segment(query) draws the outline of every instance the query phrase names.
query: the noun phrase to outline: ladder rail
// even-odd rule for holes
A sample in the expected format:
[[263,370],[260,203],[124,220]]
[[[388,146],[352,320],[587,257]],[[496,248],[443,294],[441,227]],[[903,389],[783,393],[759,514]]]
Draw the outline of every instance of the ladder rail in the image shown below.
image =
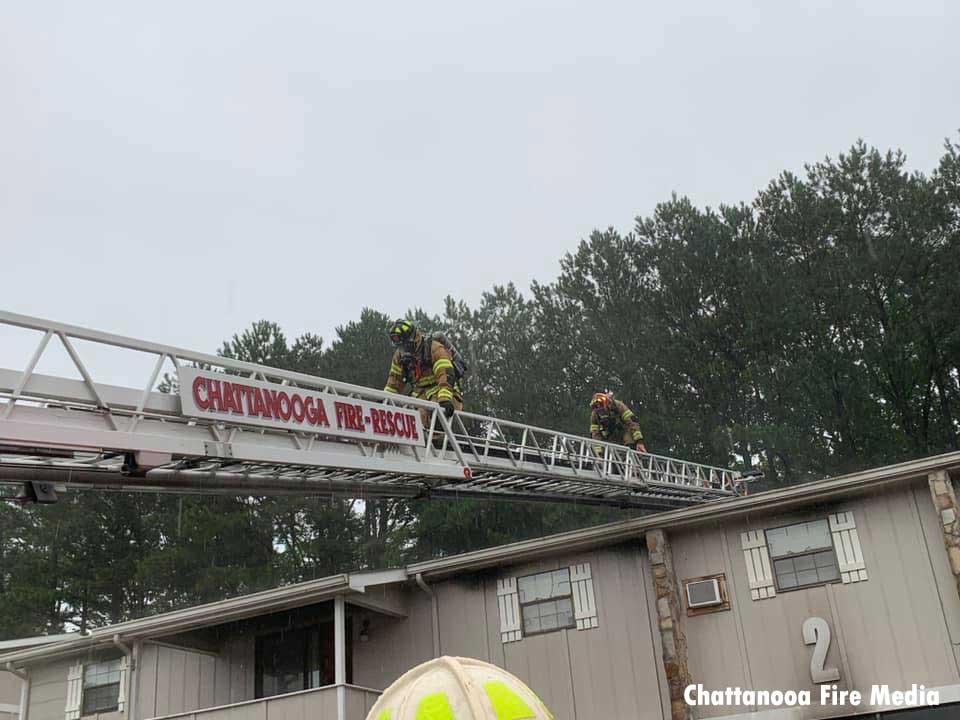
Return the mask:
[[[495,427],[503,438],[503,447],[512,461],[517,450],[522,461],[524,454],[552,454],[551,465],[555,466],[558,458],[571,460],[575,456],[578,460],[578,469],[582,469],[584,461],[592,463],[594,472],[603,478],[638,478],[643,476],[651,480],[668,478],[677,484],[731,490],[739,474],[733,470],[678,459],[653,453],[642,453],[626,446],[554,430],[459,410],[457,414],[464,434],[457,437],[468,446],[464,454],[478,464],[489,458],[490,440],[487,441],[484,453],[477,453],[475,441],[480,437],[469,433],[465,420],[472,421],[481,427]],[[511,443],[502,429],[513,429],[522,435],[519,443]],[[545,444],[536,439],[538,435],[549,440],[550,450],[541,450]],[[557,447],[574,448],[565,452],[557,451]],[[594,448],[601,448],[598,455]]]
[[[334,380],[2,311],[0,324],[42,333],[39,344],[22,370],[0,369],[0,446],[0,484],[22,478],[21,468],[67,473],[81,486],[94,483],[76,480],[85,472],[124,474],[123,459],[131,453],[151,453],[162,458],[137,476],[96,482],[99,487],[159,487],[167,479],[172,491],[210,487],[215,478],[224,493],[234,486],[250,490],[263,480],[265,490],[289,492],[315,484],[316,491],[355,492],[399,497],[460,496],[525,500],[538,499],[644,507],[673,502],[688,503],[736,494],[737,471],[646,453],[600,440],[460,410],[448,418],[436,403]],[[425,411],[424,443],[400,446],[381,438],[332,436],[317,429],[254,425],[239,418],[185,416],[179,396],[154,390],[167,359],[178,376],[187,368],[341,397],[418,411]],[[90,343],[151,355],[156,358],[135,388],[107,384],[84,352]],[[56,337],[83,379],[36,374],[37,361]]]

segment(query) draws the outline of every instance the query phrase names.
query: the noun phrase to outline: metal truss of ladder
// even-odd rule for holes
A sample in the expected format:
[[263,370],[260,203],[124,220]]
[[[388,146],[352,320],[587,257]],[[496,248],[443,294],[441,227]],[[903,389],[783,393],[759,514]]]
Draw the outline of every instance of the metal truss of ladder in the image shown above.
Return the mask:
[[[664,509],[738,494],[742,477],[738,472],[636,451],[572,435],[461,411],[448,420],[434,403],[297,373],[0,311],[0,325],[34,331],[38,344],[24,367],[0,372],[0,462],[0,485],[42,480],[61,486],[121,490],[258,495],[286,494],[381,498],[456,497],[527,501],[548,501],[654,509]],[[179,375],[187,368],[200,368],[232,378],[426,414],[430,441],[415,445],[351,438],[184,415],[180,396],[155,390],[166,364]],[[105,346],[150,359],[151,370],[137,389],[112,385],[97,374],[97,351]],[[61,342],[80,379],[38,374],[34,369],[52,342]]]

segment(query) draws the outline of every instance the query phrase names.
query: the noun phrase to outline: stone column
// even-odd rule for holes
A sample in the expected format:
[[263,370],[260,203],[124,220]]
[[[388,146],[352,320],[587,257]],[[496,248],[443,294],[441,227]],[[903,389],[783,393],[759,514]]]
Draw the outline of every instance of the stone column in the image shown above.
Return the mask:
[[950,566],[958,586],[958,592],[960,592],[960,512],[953,484],[947,471],[939,470],[928,474],[928,481],[933,501],[939,516],[941,528]]
[[658,529],[646,532],[646,542],[649,553],[653,583],[656,597],[656,610],[662,646],[662,661],[669,688],[672,720],[692,720],[694,716],[691,708],[683,699],[684,690],[692,681],[688,667],[686,639],[681,622],[681,606],[678,593],[678,584],[674,573],[670,548],[665,532]]

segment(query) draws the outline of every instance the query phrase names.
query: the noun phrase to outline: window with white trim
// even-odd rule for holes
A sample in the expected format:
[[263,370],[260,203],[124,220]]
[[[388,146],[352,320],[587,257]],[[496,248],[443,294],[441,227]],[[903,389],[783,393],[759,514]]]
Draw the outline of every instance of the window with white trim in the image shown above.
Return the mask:
[[584,562],[548,571],[519,577],[513,576],[502,577],[497,580],[496,589],[500,620],[501,642],[508,643],[520,641],[526,635],[534,635],[575,628],[580,631],[598,628],[598,603],[594,588],[590,562]]
[[521,577],[517,580],[523,635],[531,635],[576,627],[569,567],[555,570]]
[[83,670],[82,708],[81,712],[83,716],[115,711],[119,709],[120,690],[122,675],[122,658],[111,661],[85,664]]
[[781,592],[840,581],[840,571],[829,524],[826,518],[765,530],[767,546],[772,565],[777,591]]

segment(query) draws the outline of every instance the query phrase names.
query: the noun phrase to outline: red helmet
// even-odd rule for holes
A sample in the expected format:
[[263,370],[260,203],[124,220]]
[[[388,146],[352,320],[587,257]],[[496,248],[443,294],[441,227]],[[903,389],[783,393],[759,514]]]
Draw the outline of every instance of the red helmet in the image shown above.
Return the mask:
[[612,394],[608,392],[598,392],[593,394],[590,403],[590,408],[596,410],[606,408],[612,401]]

